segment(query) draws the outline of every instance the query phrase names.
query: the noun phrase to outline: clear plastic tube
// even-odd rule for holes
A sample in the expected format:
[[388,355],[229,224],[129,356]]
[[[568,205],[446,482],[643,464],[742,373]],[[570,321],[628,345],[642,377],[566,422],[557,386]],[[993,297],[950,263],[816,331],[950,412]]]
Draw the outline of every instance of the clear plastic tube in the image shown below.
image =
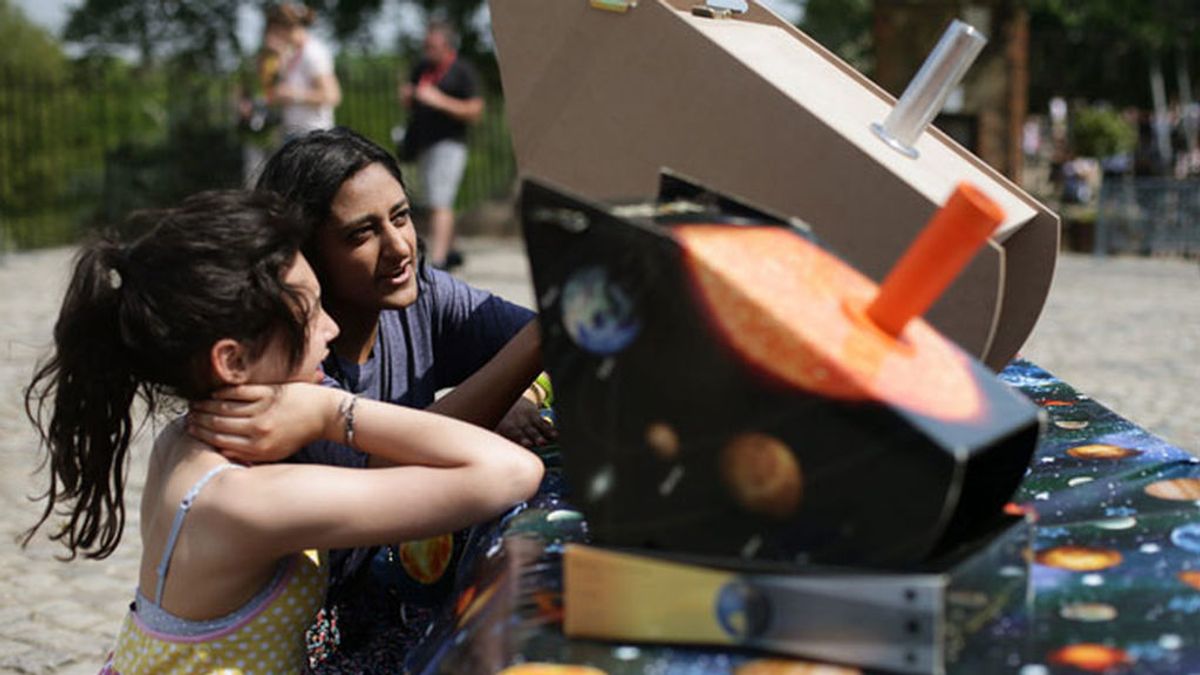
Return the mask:
[[972,26],[960,20],[954,19],[881,126],[877,124],[872,126],[880,136],[903,152],[915,156],[916,152],[912,147],[916,140],[942,108],[948,95],[959,83],[986,43],[988,39]]

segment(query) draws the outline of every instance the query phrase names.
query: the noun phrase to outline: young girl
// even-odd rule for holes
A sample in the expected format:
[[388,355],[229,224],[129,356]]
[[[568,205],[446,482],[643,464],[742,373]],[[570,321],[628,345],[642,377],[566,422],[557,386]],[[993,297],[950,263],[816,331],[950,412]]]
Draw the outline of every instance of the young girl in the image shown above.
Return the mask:
[[[324,365],[333,385],[371,399],[431,410],[500,431],[526,445],[539,445],[555,435],[528,400],[513,405],[541,369],[540,340],[532,313],[424,264],[399,166],[388,151],[350,130],[340,128],[308,134],[285,145],[266,164],[257,187],[276,192],[301,209],[309,231],[304,250],[324,288],[323,305],[342,328]],[[423,629],[424,609],[436,605],[450,591],[454,566],[441,566],[437,577],[416,582],[397,563],[405,554],[399,539],[376,556],[373,576],[366,562],[377,552],[365,549],[335,554],[330,609],[320,627],[326,644],[336,640],[331,621],[336,612],[345,672],[365,672],[372,663],[386,663],[403,651],[404,640]],[[281,458],[298,445],[286,420],[294,416],[282,402],[258,404],[254,421],[222,414],[220,399],[196,407],[206,414],[195,431],[233,457],[251,461]],[[383,459],[358,453],[334,443],[316,443],[296,454],[295,460],[347,466],[382,465]],[[455,557],[462,548],[462,534],[438,546],[452,548]],[[455,389],[435,402],[435,393],[450,386]],[[338,672],[330,659],[322,672]]]
[[[207,444],[186,433],[186,420],[176,419],[156,439],[141,502],[141,560],[137,594],[105,672],[123,673],[300,672],[305,666],[304,632],[324,597],[324,556],[305,552],[427,536],[492,517],[534,492],[542,475],[540,460],[520,447],[479,427],[436,415],[360,399],[348,393],[316,384],[323,377],[319,366],[339,328],[321,308],[319,284],[299,250],[302,229],[276,196],[230,192],[196,195],[174,210],[156,213],[154,229],[127,245],[99,241],[82,248],[54,331],[55,353],[35,376],[27,394],[27,408],[48,449],[51,479],[41,520],[28,532],[26,540],[54,514],[67,516],[51,536],[76,554],[98,559],[110,555],[120,542],[125,518],[123,493],[135,398],[143,398],[152,412],[170,396],[197,401],[226,386],[249,400],[282,399],[299,414],[291,421],[296,439],[334,441],[384,459],[393,466],[371,471],[298,464],[245,466],[233,464]],[[231,415],[248,412],[230,403]]]

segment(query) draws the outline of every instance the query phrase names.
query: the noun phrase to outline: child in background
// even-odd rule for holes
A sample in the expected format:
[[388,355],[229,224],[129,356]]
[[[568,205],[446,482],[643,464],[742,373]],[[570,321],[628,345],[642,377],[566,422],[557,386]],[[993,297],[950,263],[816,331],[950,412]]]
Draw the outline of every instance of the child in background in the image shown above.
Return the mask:
[[308,550],[351,547],[429,536],[493,517],[535,492],[543,471],[539,459],[520,447],[481,428],[441,416],[372,401],[321,384],[320,363],[339,328],[321,308],[319,286],[309,264],[298,252],[303,233],[299,222],[276,196],[239,192],[198,194],[173,210],[153,213],[154,228],[128,245],[99,240],[82,248],[54,331],[55,353],[37,372],[26,394],[27,409],[48,450],[51,475],[42,517],[26,535],[26,543],[51,516],[65,512],[66,519],[51,536],[75,554],[101,560],[118,548],[125,520],[123,497],[135,397],[144,400],[150,414],[175,396],[188,401],[204,399],[223,387],[225,414],[246,418],[274,400],[302,413],[289,421],[298,442],[332,441],[385,460],[389,468],[365,470],[298,464],[237,465],[186,431],[187,420],[175,419],[155,440],[141,503],[141,560],[136,597],[104,673],[301,672],[306,666],[304,632],[325,597],[324,557]]

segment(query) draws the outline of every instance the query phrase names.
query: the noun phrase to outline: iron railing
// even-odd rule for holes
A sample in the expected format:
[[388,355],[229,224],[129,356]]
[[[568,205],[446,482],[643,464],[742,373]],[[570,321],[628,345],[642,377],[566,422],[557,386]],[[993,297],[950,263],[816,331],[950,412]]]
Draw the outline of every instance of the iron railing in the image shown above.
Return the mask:
[[[126,65],[79,62],[53,77],[0,69],[0,249],[33,247],[71,242],[90,227],[117,226],[130,209],[167,205],[201,189],[243,185],[246,159],[270,150],[270,139],[238,130],[239,77],[160,71],[142,72]],[[399,59],[340,60],[338,70],[344,101],[336,112],[337,124],[351,127],[392,150],[392,128],[403,124],[405,115],[396,97],[397,72],[402,72]],[[485,118],[472,129],[469,162],[456,206],[464,210],[512,190],[515,170],[502,99],[495,93],[488,95]]]

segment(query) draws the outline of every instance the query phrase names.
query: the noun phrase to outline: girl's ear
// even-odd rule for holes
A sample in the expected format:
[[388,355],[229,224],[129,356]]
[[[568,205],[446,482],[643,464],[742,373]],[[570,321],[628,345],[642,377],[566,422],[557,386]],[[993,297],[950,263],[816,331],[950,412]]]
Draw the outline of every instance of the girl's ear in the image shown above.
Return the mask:
[[224,386],[245,384],[249,379],[250,360],[248,357],[246,348],[239,342],[230,338],[224,338],[215,342],[210,351],[210,365],[214,378]]

